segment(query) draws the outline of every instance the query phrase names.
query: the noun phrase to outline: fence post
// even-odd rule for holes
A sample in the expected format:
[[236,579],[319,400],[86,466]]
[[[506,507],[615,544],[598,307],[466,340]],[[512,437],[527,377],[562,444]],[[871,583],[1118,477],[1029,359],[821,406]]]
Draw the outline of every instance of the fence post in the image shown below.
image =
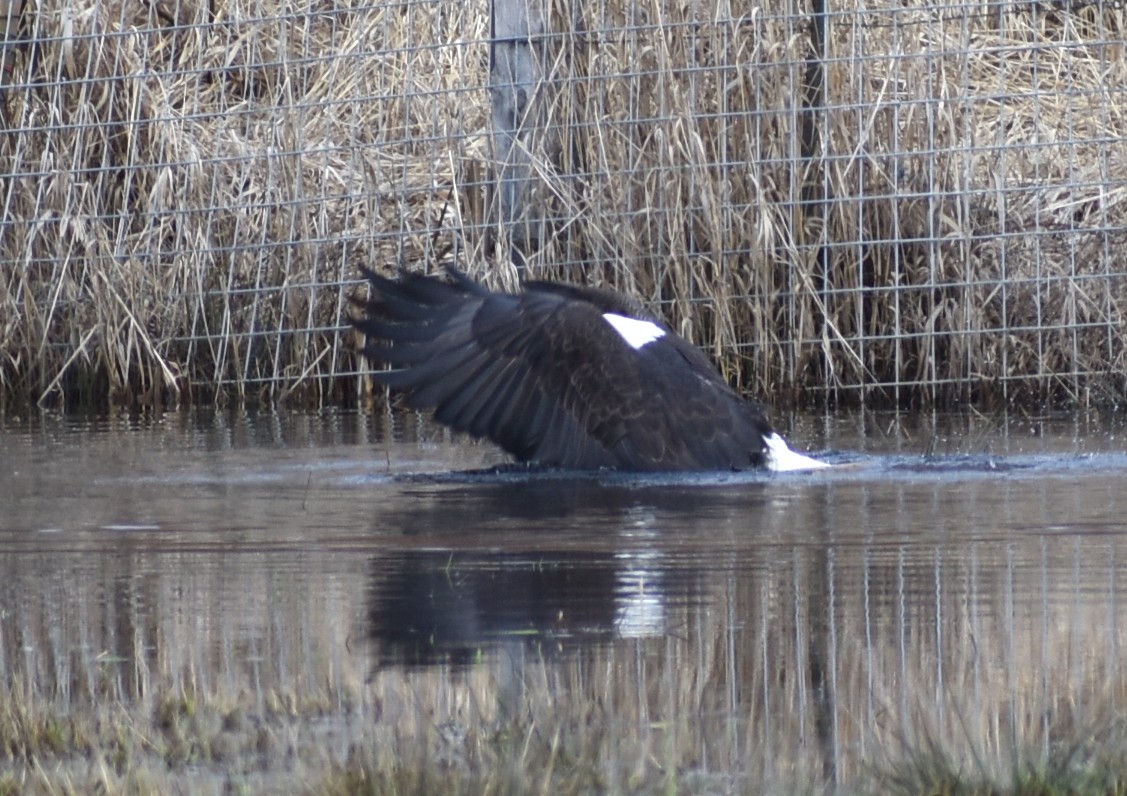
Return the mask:
[[541,84],[541,52],[544,16],[539,0],[492,0],[489,87],[492,112],[495,193],[494,216],[490,219],[509,240],[511,261],[519,267],[523,266],[525,249],[533,240],[525,206],[531,175],[532,132],[539,127],[539,88]]
[[16,48],[21,45],[20,34],[20,20],[23,8],[24,0],[0,0],[0,121],[5,129],[9,128],[5,95],[14,67]]

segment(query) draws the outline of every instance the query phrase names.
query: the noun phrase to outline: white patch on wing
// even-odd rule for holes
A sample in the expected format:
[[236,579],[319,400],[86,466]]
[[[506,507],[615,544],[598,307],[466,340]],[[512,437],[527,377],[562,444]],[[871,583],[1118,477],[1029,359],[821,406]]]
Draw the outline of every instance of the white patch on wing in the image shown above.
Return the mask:
[[612,326],[629,345],[635,349],[640,349],[646,345],[664,336],[665,332],[653,322],[631,318],[613,313],[604,313],[602,317]]
[[768,448],[767,461],[767,467],[775,472],[817,469],[832,466],[827,463],[822,462],[791,450],[783,439],[777,433],[773,433],[764,439]]

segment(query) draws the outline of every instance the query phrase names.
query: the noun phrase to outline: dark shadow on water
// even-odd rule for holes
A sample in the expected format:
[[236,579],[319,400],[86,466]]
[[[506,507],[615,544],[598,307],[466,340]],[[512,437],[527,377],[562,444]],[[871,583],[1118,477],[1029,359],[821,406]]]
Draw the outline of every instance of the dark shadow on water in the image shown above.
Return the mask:
[[629,527],[637,523],[639,514],[644,512],[686,515],[714,512],[733,499],[741,504],[767,500],[764,477],[738,483],[738,490],[729,489],[732,483],[707,478],[671,480],[657,483],[628,476],[512,479],[505,477],[452,474],[441,482],[450,485],[444,489],[422,488],[417,491],[408,490],[398,508],[380,515],[380,526],[392,525],[405,535],[455,531],[462,535],[501,528],[515,529],[514,521],[527,520],[541,523],[582,513],[585,518],[598,518],[606,524]]
[[784,540],[789,544],[821,544],[813,529],[833,526],[832,520],[808,515],[824,502],[835,503],[823,484],[932,485],[989,479],[1068,479],[1080,471],[1122,470],[1127,463],[1122,455],[1046,456],[863,456],[841,454],[832,458],[839,468],[806,474],[724,473],[663,474],[573,473],[516,468],[406,476],[403,500],[378,512],[370,532],[392,542],[370,561],[368,635],[376,646],[379,665],[473,664],[503,647],[551,657],[594,643],[675,632],[667,620],[682,605],[708,603],[713,597],[708,587],[725,571],[725,546],[746,558],[750,538],[759,549],[781,538],[762,536],[764,528],[799,528]]
[[[476,663],[498,646],[520,644],[540,656],[553,657],[569,649],[614,638],[618,625],[620,602],[629,599],[614,562],[604,557],[572,553],[554,555],[488,554],[454,556],[447,552],[410,551],[393,558],[373,558],[370,568],[369,636],[376,644],[378,666],[448,664],[465,665]],[[654,573],[654,600],[668,597],[669,586],[660,573]]]
[[709,576],[698,558],[677,554],[674,540],[651,526],[648,517],[679,515],[706,525],[717,512],[730,513],[732,501],[750,509],[768,498],[745,486],[735,495],[688,486],[674,488],[610,483],[598,478],[541,477],[516,479],[481,474],[442,491],[421,490],[403,507],[381,513],[372,533],[386,535],[390,527],[409,545],[384,551],[370,561],[368,633],[376,648],[378,665],[474,664],[501,648],[519,646],[539,658],[554,657],[615,638],[658,636],[670,631],[669,616],[678,609],[706,601]]
[[423,666],[441,663],[463,666],[481,662],[499,648],[521,647],[538,659],[554,658],[621,637],[641,638],[662,635],[672,630],[669,620],[672,611],[707,601],[706,572],[662,561],[656,552],[652,558],[584,553],[579,551],[480,553],[415,550],[370,559],[368,635],[376,650],[376,666]]
[[457,485],[470,486],[509,485],[542,486],[546,491],[558,488],[569,490],[588,485],[610,490],[641,491],[670,487],[701,488],[762,484],[848,480],[941,480],[953,477],[980,478],[984,476],[1017,474],[1038,477],[1077,472],[1102,472],[1127,469],[1127,453],[1019,454],[879,455],[840,451],[817,453],[818,458],[832,466],[826,469],[780,473],[762,471],[639,473],[608,471],[573,471],[546,469],[513,464],[484,469],[422,473],[402,473],[372,477],[369,481],[427,485]]

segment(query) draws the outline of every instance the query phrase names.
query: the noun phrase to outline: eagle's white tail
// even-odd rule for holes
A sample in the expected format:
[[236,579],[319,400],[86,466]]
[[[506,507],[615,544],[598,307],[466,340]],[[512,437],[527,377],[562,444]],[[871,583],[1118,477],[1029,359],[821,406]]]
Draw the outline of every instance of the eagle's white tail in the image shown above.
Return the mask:
[[819,469],[831,466],[827,463],[811,458],[791,450],[783,439],[777,433],[773,433],[764,439],[768,447],[767,464],[769,469],[775,472]]

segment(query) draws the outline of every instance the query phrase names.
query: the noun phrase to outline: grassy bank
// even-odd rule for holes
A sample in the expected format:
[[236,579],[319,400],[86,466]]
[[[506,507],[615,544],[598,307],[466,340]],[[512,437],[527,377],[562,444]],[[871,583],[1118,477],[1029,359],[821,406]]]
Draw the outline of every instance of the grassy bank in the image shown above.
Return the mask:
[[[611,284],[642,297],[717,359],[733,383],[777,402],[1112,404],[1125,396],[1127,277],[1120,255],[1127,227],[1127,60],[1119,56],[1127,11],[1113,5],[856,8],[825,20],[786,15],[791,4],[771,1],[738,18],[724,5],[551,3],[540,100],[548,128],[529,140],[533,168],[524,254],[532,274]],[[426,268],[451,258],[501,284],[515,279],[508,246],[492,225],[486,4],[414,3],[370,6],[286,0],[132,4],[101,0],[82,6],[47,0],[27,10],[0,101],[7,133],[0,138],[4,230],[0,240],[0,394],[6,402],[150,404],[216,400],[357,403],[367,396],[343,317],[359,263]],[[828,33],[815,64],[810,30],[823,20]]]
[[761,768],[735,748],[702,748],[687,715],[639,726],[597,706],[561,703],[550,709],[536,693],[515,716],[467,713],[437,723],[432,716],[390,730],[365,709],[342,714],[320,699],[272,694],[258,707],[244,699],[210,699],[191,694],[168,694],[154,700],[150,711],[115,702],[64,713],[11,691],[0,697],[0,794],[68,794],[245,793],[278,792],[349,795],[423,793],[474,794],[484,793],[637,794],[762,792],[880,794],[887,796],[1119,796],[1127,792],[1127,734],[1119,719],[1052,733],[1056,740],[1049,748],[949,746],[927,739],[903,740],[871,753],[870,761],[843,781],[832,784],[820,758],[795,749],[781,750],[777,765]]

